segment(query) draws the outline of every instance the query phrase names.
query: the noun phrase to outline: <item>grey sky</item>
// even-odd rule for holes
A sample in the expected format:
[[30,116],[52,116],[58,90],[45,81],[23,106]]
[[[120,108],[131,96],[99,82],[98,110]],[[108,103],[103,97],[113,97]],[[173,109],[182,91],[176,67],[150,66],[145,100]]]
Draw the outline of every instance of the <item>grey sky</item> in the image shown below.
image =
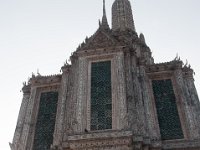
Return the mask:
[[[60,69],[64,62],[85,38],[93,34],[98,29],[98,21],[102,16],[102,0],[71,0],[73,1],[65,0],[0,0],[0,66],[1,70],[0,83],[0,100],[1,104],[0,115],[1,120],[0,129],[0,149],[5,150],[9,150],[8,142],[12,140],[22,97],[20,90],[22,86],[22,82],[27,80],[31,75],[32,72],[36,73],[38,68],[42,75],[55,74],[59,73]],[[199,46],[200,42],[200,0],[131,0],[136,29],[138,33],[143,32],[146,38],[147,43],[151,49],[156,62],[165,62],[174,59],[177,53],[185,63],[187,58],[195,72],[196,87],[200,93],[200,66],[199,62],[200,50]],[[108,20],[111,27],[111,6],[114,0],[106,0],[106,8]]]

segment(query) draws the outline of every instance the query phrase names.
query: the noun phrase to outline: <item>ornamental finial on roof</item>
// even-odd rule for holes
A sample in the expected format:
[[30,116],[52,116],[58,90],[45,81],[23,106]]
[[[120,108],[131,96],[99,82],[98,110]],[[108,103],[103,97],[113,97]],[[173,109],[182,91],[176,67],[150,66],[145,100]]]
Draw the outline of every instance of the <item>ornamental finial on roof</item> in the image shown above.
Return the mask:
[[144,34],[142,33],[140,33],[139,37],[141,41],[145,44],[146,44]]
[[103,0],[103,11],[102,24],[101,26],[106,29],[109,29],[109,27],[106,15],[105,2],[105,0]]

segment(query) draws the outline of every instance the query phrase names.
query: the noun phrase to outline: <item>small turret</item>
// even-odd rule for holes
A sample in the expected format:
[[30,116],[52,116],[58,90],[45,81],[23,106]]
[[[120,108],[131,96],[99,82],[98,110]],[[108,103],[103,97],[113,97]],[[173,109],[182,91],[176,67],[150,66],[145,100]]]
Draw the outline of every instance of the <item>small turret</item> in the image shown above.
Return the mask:
[[140,33],[139,37],[141,41],[145,44],[146,44],[144,34],[142,33]]

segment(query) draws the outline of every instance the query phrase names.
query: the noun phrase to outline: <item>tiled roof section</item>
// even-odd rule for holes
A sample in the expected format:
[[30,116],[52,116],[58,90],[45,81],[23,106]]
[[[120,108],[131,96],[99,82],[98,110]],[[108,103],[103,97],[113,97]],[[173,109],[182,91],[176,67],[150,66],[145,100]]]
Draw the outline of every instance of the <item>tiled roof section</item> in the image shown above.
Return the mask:
[[169,62],[167,62],[159,63],[146,66],[146,71],[147,73],[154,72],[166,71],[178,69],[181,69],[183,65],[183,62],[180,60],[173,60]]
[[29,83],[30,84],[33,86],[37,86],[49,84],[57,84],[61,82],[62,75],[60,74],[51,75],[45,76],[40,75],[40,74],[36,76],[35,76],[33,73],[32,78],[30,78]]
[[146,66],[146,72],[149,73],[157,72],[168,71],[172,71],[178,69],[182,70],[184,77],[189,77],[193,78],[194,72],[190,65],[188,63],[184,64],[183,61],[180,60],[180,58],[175,58],[174,60],[167,62],[159,63],[151,65]]

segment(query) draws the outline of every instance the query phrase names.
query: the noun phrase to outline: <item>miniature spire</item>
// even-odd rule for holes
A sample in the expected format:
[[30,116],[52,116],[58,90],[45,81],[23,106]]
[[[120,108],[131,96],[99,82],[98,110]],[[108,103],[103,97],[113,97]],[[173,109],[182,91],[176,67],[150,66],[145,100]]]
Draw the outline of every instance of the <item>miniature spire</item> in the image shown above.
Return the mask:
[[109,27],[107,20],[106,13],[105,4],[105,0],[103,0],[103,12],[102,23],[102,27],[106,29],[110,28]]
[[145,44],[146,44],[144,34],[142,33],[140,33],[139,37],[141,41]]
[[105,4],[105,0],[103,0],[103,15],[106,15]]

